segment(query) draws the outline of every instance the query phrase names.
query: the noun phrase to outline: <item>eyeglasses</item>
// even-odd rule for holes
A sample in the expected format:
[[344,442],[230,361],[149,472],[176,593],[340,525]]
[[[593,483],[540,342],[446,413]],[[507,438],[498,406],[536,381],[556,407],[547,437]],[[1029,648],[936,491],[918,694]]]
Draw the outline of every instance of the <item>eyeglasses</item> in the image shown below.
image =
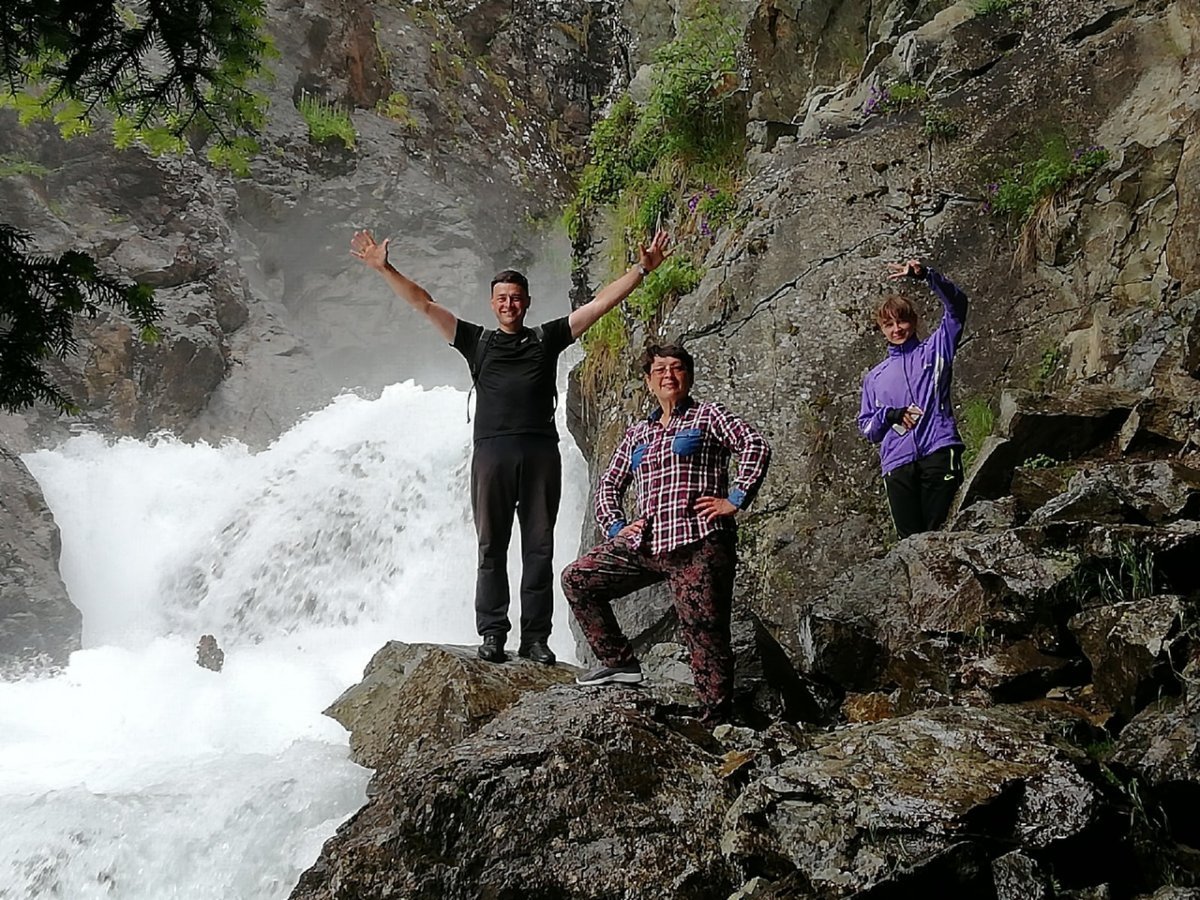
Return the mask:
[[681,363],[675,363],[666,365],[655,365],[650,368],[649,375],[653,378],[660,379],[669,373],[677,377],[686,375],[686,367]]

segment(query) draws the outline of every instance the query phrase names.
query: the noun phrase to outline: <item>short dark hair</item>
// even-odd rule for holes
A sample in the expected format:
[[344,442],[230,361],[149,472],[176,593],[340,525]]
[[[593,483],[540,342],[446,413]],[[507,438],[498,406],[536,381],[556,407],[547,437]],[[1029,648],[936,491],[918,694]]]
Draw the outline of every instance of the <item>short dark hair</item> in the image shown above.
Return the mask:
[[527,297],[529,294],[529,288],[528,281],[525,275],[518,271],[510,269],[506,269],[496,274],[491,281],[490,291],[498,284],[503,283],[508,283],[515,284],[521,287]]
[[639,360],[639,364],[644,374],[649,375],[653,362],[655,358],[673,358],[682,362],[690,380],[694,380],[694,358],[682,345],[674,344],[660,345],[654,344],[645,348]]
[[885,321],[892,320],[908,322],[915,325],[918,321],[918,314],[912,302],[902,295],[896,294],[890,294],[883,297],[876,309],[875,319],[877,324],[881,324]]

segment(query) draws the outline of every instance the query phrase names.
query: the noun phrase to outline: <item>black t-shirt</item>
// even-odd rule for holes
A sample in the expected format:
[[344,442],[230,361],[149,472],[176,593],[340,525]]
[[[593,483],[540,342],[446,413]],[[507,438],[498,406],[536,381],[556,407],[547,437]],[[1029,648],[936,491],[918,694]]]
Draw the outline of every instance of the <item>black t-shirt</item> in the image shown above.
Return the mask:
[[475,366],[481,339],[486,343],[476,380],[476,413],[474,427],[474,440],[504,435],[533,434],[557,438],[554,416],[557,360],[562,351],[573,342],[568,317],[548,321],[542,326],[540,340],[533,329],[526,327],[514,335],[498,330],[486,332],[480,325],[458,320],[452,346],[461,353],[471,367]]

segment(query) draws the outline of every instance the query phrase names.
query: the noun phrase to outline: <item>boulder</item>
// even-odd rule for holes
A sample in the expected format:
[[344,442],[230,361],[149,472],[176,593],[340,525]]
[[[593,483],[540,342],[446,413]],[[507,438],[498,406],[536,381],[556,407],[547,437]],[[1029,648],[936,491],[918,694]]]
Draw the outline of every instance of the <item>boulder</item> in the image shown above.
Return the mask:
[[1127,719],[1147,704],[1165,694],[1175,694],[1181,689],[1176,674],[1190,645],[1185,627],[1191,622],[1187,604],[1180,596],[1165,595],[1108,605],[1085,611],[1071,619],[1070,627],[1092,666],[1092,679],[1097,695],[1123,717]]
[[82,620],[80,612],[71,602],[58,570],[60,543],[59,531],[37,483],[19,458],[0,447],[0,673],[65,664],[70,653],[80,647]]
[[1023,515],[1027,516],[1066,490],[1069,482],[1076,471],[1075,466],[1063,466],[1037,467],[1023,465],[1014,470],[1010,487],[1012,499],[1018,509]]
[[[851,692],[889,691],[898,686],[910,692],[929,689],[944,695],[962,686],[962,662],[990,656],[995,646],[1034,637],[1039,652],[1064,658],[1073,654],[1073,640],[1060,634],[1083,601],[1099,606],[1153,589],[1157,578],[1181,593],[1195,589],[1197,576],[1191,561],[1200,546],[1200,523],[1181,521],[1162,526],[1096,525],[1085,522],[1055,522],[994,533],[946,532],[921,534],[902,541],[885,556],[861,565],[834,582],[807,607],[800,629],[800,670],[810,677],[832,682]],[[1073,683],[1077,675],[1062,671],[1063,683]]]
[[[1063,749],[1052,735],[1074,727],[1069,717],[1015,708],[983,710],[944,708],[867,725],[857,725],[814,737],[812,749],[793,756],[749,784],[729,809],[722,838],[723,851],[750,876],[777,879],[796,872],[812,885],[813,897],[866,897],[870,888],[886,884],[890,896],[990,896],[998,878],[989,862],[998,846],[1022,850],[1043,860],[1051,859],[1098,825],[1102,795],[1082,773],[1082,759]],[[1002,863],[1000,881],[1012,881]],[[1108,864],[1100,861],[1097,874]]]
[[1111,761],[1113,767],[1136,776],[1143,783],[1148,786],[1163,809],[1172,837],[1191,848],[1200,848],[1200,822],[1195,814],[1200,800],[1200,702],[1194,694],[1184,698],[1169,698],[1146,707],[1120,732]]
[[566,665],[546,666],[518,659],[502,666],[480,661],[474,648],[390,641],[374,655],[364,671],[363,680],[343,693],[325,712],[349,730],[352,758],[365,767],[379,769],[408,752],[434,751],[450,747],[475,731],[518,701],[523,694],[570,681],[578,670]]
[[1040,900],[1050,896],[1048,879],[1038,862],[1033,858],[1019,851],[1012,851],[993,860],[991,865],[997,900]]
[[1087,675],[1086,666],[1072,658],[1047,654],[1038,645],[1036,641],[1028,639],[1016,642],[985,657],[973,660],[964,665],[960,673],[960,682],[965,688],[977,687],[987,692],[992,700],[999,703],[1019,702],[1044,696],[1051,687],[1084,682]]
[[379,772],[373,783],[368,804],[339,829],[292,893],[293,900],[352,897],[361,900],[403,897],[474,898],[588,898],[662,896],[703,899],[728,896],[741,881],[720,850],[721,821],[729,805],[731,788],[720,776],[719,746],[701,730],[694,734],[709,750],[664,721],[656,704],[645,692],[618,688],[586,690],[563,686],[524,695],[516,704],[451,748],[429,748]]
[[[1147,463],[1117,463],[1089,471],[1076,472],[1058,495],[1047,499],[1030,515],[1029,524],[1060,520],[1085,520],[1095,522],[1124,522],[1136,524],[1157,524],[1183,519],[1194,519],[1200,509],[1200,471],[1171,460],[1155,460]],[[1014,493],[1018,481],[1014,477]]]
[[1002,394],[996,428],[1002,437],[993,437],[982,448],[963,488],[961,505],[965,508],[977,499],[996,499],[1008,493],[1016,470],[1029,460],[1041,456],[1065,461],[1076,458],[1098,447],[1115,436],[1137,403],[1137,394],[1105,386],[1084,384],[1078,386],[1068,395],[1039,395],[1027,391],[1009,390]]

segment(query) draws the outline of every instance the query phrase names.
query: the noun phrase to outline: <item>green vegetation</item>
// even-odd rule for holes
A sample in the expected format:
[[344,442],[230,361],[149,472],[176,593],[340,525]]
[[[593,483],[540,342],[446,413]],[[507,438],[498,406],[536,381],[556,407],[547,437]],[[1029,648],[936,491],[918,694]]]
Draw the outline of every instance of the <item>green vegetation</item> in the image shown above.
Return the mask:
[[1052,592],[1062,599],[1068,599],[1080,606],[1094,597],[1106,606],[1120,602],[1142,600],[1157,593],[1160,578],[1155,553],[1151,548],[1139,545],[1130,539],[1118,538],[1114,545],[1112,555],[1107,558],[1091,561],[1075,570],[1065,582]]
[[1051,202],[1064,191],[1089,177],[1108,162],[1110,154],[1104,147],[1094,146],[1071,151],[1064,139],[1056,138],[1044,142],[1036,157],[1019,162],[1002,173],[999,179],[988,186],[988,210],[996,215],[1008,217],[1021,225],[1033,217],[1039,206]]
[[348,112],[336,106],[332,102],[314,97],[305,91],[300,97],[296,105],[307,124],[310,139],[318,144],[333,139],[340,140],[348,151],[354,149],[357,135]]
[[16,109],[21,125],[52,120],[67,138],[89,133],[94,129],[93,113],[102,109],[113,118],[118,147],[140,142],[154,153],[178,150],[186,133],[193,142],[207,143],[209,161],[244,171],[257,145],[246,135],[264,124],[267,98],[251,89],[251,81],[265,73],[264,61],[276,52],[262,30],[265,3],[260,0],[216,0],[180,8],[168,5],[132,6],[113,0],[71,0],[54,4],[21,3],[0,18],[0,47],[4,47],[0,106]]
[[[629,227],[655,221],[659,212],[669,213],[680,196],[710,185],[728,193],[734,189],[741,162],[742,135],[740,125],[726,116],[725,99],[736,80],[736,29],[718,13],[711,0],[701,0],[694,16],[684,21],[678,37],[657,51],[650,95],[645,106],[640,106],[627,94],[620,97],[593,130],[590,140],[591,159],[583,170],[576,196],[564,214],[569,234],[577,240],[585,217],[605,207],[621,205]],[[645,240],[645,231],[635,237]]]
[[1020,464],[1020,468],[1031,469],[1039,469],[1054,468],[1060,465],[1060,461],[1044,453],[1038,453],[1025,460]]
[[898,81],[881,88],[875,85],[870,86],[863,108],[864,118],[872,115],[897,113],[922,106],[930,99],[928,89],[923,85],[906,81]]
[[[63,0],[53,3],[9,0],[0,16],[0,107],[15,109],[20,125],[52,120],[66,138],[93,131],[95,113],[113,121],[113,136],[119,147],[138,143],[155,152],[180,148],[185,135],[195,145],[206,146],[209,160],[245,172],[256,145],[248,135],[264,123],[267,100],[250,88],[274,50],[262,31],[264,0],[209,0],[196,4],[127,4],[119,0]],[[79,315],[94,317],[106,307],[124,312],[147,340],[155,338],[154,323],[161,313],[148,286],[132,284],[102,274],[94,259],[72,250],[55,257],[32,252],[32,236],[0,223],[0,318],[7,324],[0,336],[0,408],[13,411],[41,402],[66,412],[75,408],[68,396],[50,380],[45,368],[50,359],[64,357],[75,348],[74,327]],[[10,174],[36,174],[27,163],[7,159]]]
[[0,223],[0,308],[6,327],[0,338],[0,408],[12,413],[41,401],[63,412],[78,411],[68,396],[51,382],[43,367],[50,357],[64,358],[76,348],[74,329],[79,314],[94,318],[104,306],[124,310],[141,330],[144,341],[158,337],[153,325],[161,313],[149,286],[129,285],[100,273],[95,259],[73,250],[56,257],[30,253],[31,236]]
[[0,155],[0,178],[19,176],[43,177],[50,173],[49,169],[33,161],[13,156]]
[[977,457],[985,439],[991,435],[994,426],[995,416],[990,404],[982,398],[973,398],[964,405],[959,420],[960,433],[964,441],[963,465],[965,469],[969,468]]
[[1020,20],[1029,15],[1031,4],[1030,0],[977,0],[973,7],[976,16],[986,16],[1005,13],[1013,20]]
[[907,82],[898,82],[887,87],[888,103],[900,108],[919,105],[925,102],[929,99],[928,89],[923,85]]
[[413,133],[419,133],[420,129],[419,124],[411,112],[409,98],[403,92],[393,92],[387,98],[380,100],[376,107],[376,112],[397,122]]
[[626,301],[629,311],[640,321],[649,322],[663,309],[666,302],[691,292],[701,282],[703,272],[686,257],[671,256],[659,268],[651,273]]
[[1041,239],[1053,237],[1061,200],[1066,194],[1104,166],[1111,156],[1104,147],[1092,146],[1071,151],[1063,138],[1056,137],[1044,141],[1033,157],[1022,160],[1004,170],[997,180],[987,185],[984,209],[997,216],[1007,218],[1017,229],[1017,242],[1013,262],[1029,264],[1036,258]]
[[929,141],[947,143],[961,136],[962,128],[957,119],[941,107],[931,106],[922,111],[922,132]]
[[[713,0],[700,0],[691,16],[683,20],[677,37],[656,52],[650,92],[645,104],[638,104],[627,93],[617,98],[593,129],[589,142],[590,158],[582,173],[575,196],[563,214],[569,236],[576,245],[588,239],[590,222],[600,213],[608,211],[615,235],[612,257],[614,271],[624,268],[639,246],[649,240],[655,230],[669,222],[679,250],[670,262],[652,275],[629,302],[627,313],[649,323],[670,301],[695,288],[702,276],[697,261],[715,229],[731,220],[742,166],[744,131],[741,120],[729,114],[728,96],[738,84],[736,23],[722,16]],[[602,321],[585,336],[584,345],[589,355],[622,352],[629,334],[621,309],[606,316],[620,324]],[[613,367],[592,363],[592,372],[613,371]]]
[[1055,345],[1046,348],[1041,355],[1038,365],[1034,373],[1034,387],[1038,390],[1044,390],[1062,363],[1060,346]]

